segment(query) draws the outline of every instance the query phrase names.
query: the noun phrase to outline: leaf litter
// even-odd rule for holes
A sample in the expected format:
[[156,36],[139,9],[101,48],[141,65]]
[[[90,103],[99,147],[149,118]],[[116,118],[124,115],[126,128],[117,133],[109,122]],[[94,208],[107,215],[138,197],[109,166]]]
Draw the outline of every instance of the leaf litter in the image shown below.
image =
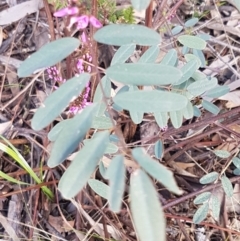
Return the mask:
[[[55,200],[49,200],[40,190],[40,186],[35,184],[27,173],[22,169],[5,153],[1,153],[1,170],[12,177],[30,184],[18,186],[3,179],[0,189],[1,207],[2,213],[0,219],[1,226],[0,235],[6,239],[19,240],[34,240],[42,236],[46,240],[81,240],[91,236],[93,240],[107,239],[111,237],[117,240],[137,240],[129,210],[128,187],[127,185],[123,199],[125,202],[119,214],[113,215],[109,210],[105,200],[101,197],[96,195],[88,186],[76,197],[76,201],[63,199],[57,189],[57,183],[64,172],[61,166],[51,170],[46,165],[49,143],[47,139],[49,128],[37,132],[29,128],[33,113],[54,88],[52,81],[42,74],[38,76],[36,80],[31,83],[31,88],[24,88],[30,83],[33,76],[21,79],[16,76],[17,69],[23,60],[27,58],[45,44],[55,37],[59,38],[59,33],[63,34],[64,22],[60,21],[52,23],[54,9],[56,5],[37,0],[12,3],[1,3],[0,21],[1,29],[0,35],[1,101],[0,124],[0,133],[10,141],[31,165],[33,169],[56,194]],[[240,226],[236,218],[240,208],[238,201],[238,184],[234,184],[238,179],[233,176],[231,160],[217,157],[213,155],[212,150],[226,150],[233,156],[238,154],[239,150],[238,143],[240,131],[239,112],[239,51],[240,47],[238,42],[240,13],[234,7],[239,7],[237,1],[227,1],[222,5],[211,5],[209,0],[205,0],[203,4],[190,4],[186,1],[179,6],[172,1],[165,2],[162,6],[169,14],[174,10],[184,23],[196,13],[203,17],[192,30],[211,35],[207,48],[203,50],[207,63],[207,67],[201,71],[209,76],[218,78],[218,85],[228,85],[232,91],[219,98],[211,99],[222,111],[218,119],[224,128],[215,125],[216,118],[212,114],[204,113],[203,117],[192,119],[192,123],[185,119],[181,128],[175,130],[170,123],[167,129],[163,131],[156,124],[154,129],[149,132],[149,123],[155,123],[151,116],[147,116],[142,123],[137,125],[129,121],[129,115],[125,114],[118,119],[122,126],[123,135],[129,147],[134,148],[140,141],[150,156],[155,157],[153,147],[160,134],[164,144],[165,150],[161,163],[173,171],[178,185],[184,190],[184,194],[179,197],[164,189],[160,182],[155,183],[164,208],[168,203],[168,208],[165,212],[167,223],[166,232],[170,240],[178,239],[184,235],[186,240],[224,240],[223,230],[227,233],[230,240],[236,240],[240,232]],[[224,202],[225,193],[218,194],[221,210],[220,215],[225,214],[223,222],[216,223],[210,211],[202,224],[204,233],[192,223],[193,215],[199,207],[193,204],[193,199],[207,188],[217,191],[222,188],[219,183],[208,186],[199,183],[199,179],[207,173],[215,172],[222,174],[223,170],[233,185],[233,193],[232,200],[226,199],[226,206]],[[167,22],[161,18],[158,7],[154,5],[155,16],[153,20],[153,28],[162,30],[171,24],[175,26],[180,24],[176,16]],[[99,63],[104,70],[109,67],[114,50],[109,47],[104,48],[104,52],[99,45]],[[130,175],[136,167],[136,163],[130,160],[127,155],[124,161],[128,172],[126,182],[128,184]],[[64,76],[69,70],[65,62],[58,65],[60,71]],[[97,170],[91,178],[107,183]],[[162,46],[168,47],[170,36],[164,34]],[[107,167],[112,160],[108,156],[104,156],[102,162]],[[65,110],[60,118],[56,119],[55,123],[68,118],[68,114]],[[128,3],[117,0],[118,7],[126,8]],[[140,13],[136,22],[141,23],[145,18],[145,14]],[[67,167],[73,158],[69,157],[64,166]],[[17,97],[14,101],[10,103],[13,97]],[[129,59],[134,59],[139,53]],[[199,127],[193,126],[198,122]],[[178,221],[183,222],[180,227]],[[114,81],[118,88],[119,83]]]

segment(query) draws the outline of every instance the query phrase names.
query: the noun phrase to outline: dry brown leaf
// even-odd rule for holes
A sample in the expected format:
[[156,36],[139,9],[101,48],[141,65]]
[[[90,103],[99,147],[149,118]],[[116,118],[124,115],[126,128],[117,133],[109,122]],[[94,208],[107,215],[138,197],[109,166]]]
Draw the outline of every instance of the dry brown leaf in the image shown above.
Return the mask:
[[221,138],[219,134],[217,133],[216,135],[215,133],[211,139],[211,141],[216,142],[220,142],[221,140]]
[[231,58],[232,58],[230,54],[224,56],[220,59],[216,59],[213,63],[210,64],[209,68],[206,69],[202,72],[205,74],[211,76],[209,75],[214,76],[218,74],[218,71],[214,72],[214,69],[220,69],[222,70],[228,67],[227,66],[225,63],[229,63],[230,65]]
[[56,217],[49,215],[48,221],[50,225],[56,229],[59,233],[65,232],[72,231],[72,229],[71,227],[75,226],[74,225],[74,221],[68,221],[68,223],[67,223],[63,220],[61,216]]
[[196,166],[195,165],[195,163],[190,163],[176,162],[176,165],[182,169],[185,170],[188,168]]
[[16,241],[20,241],[20,240],[16,234],[15,230],[13,229],[9,223],[9,222],[6,217],[4,217],[0,212],[0,222],[3,227],[8,234],[12,239],[12,240]]
[[232,108],[236,107],[240,105],[240,90],[236,90],[238,91],[235,91],[228,93],[223,96],[222,96],[217,99],[224,100],[228,101],[226,105],[227,108]]
[[185,176],[194,177],[199,177],[185,170],[181,167],[182,166],[177,164],[180,164],[176,162],[175,161],[173,166],[175,170],[177,173]]
[[239,23],[238,22],[239,12],[237,10],[233,10],[230,15],[231,18],[233,18],[226,23],[227,26],[236,27]]
[[9,225],[15,230],[17,235],[21,234],[20,233],[21,227],[20,223],[21,221],[21,214],[23,210],[23,202],[21,194],[13,194],[9,203],[8,212],[7,216],[9,221]]
[[20,90],[18,81],[18,77],[17,74],[13,69],[12,71],[8,71],[7,74],[7,79],[10,86],[11,91],[14,97],[15,96],[20,92]]
[[[212,199],[213,195],[215,198],[216,196],[220,203],[221,203],[223,202],[225,194],[222,188],[223,187],[218,187],[220,188],[214,188],[212,192],[212,196],[209,201],[209,209],[212,216],[213,216],[212,213]],[[217,221],[219,221],[218,219]]]
[[37,98],[38,98],[40,103],[43,103],[47,97],[46,93],[44,91],[40,90],[36,90],[36,92]]
[[[229,225],[228,223],[227,228],[230,228],[232,230],[239,230],[240,224],[240,220],[238,220],[238,216],[237,214],[234,218],[234,216],[230,219],[229,217],[228,221]],[[235,241],[240,241],[240,236],[235,235],[234,240]]]
[[[124,162],[125,166],[134,168],[138,168],[138,167],[137,163],[129,159],[125,158],[124,157]],[[109,158],[105,156],[103,156],[102,161],[105,167],[108,167],[112,160]]]
[[230,200],[230,198],[226,198],[226,202],[225,204],[227,213],[228,212],[235,212],[240,213],[240,206],[239,202],[240,198],[240,186],[237,182],[237,184],[235,184],[234,189],[233,188],[234,192],[233,196]]
[[225,31],[234,35],[239,36],[240,34],[240,30],[238,28],[230,26],[226,26],[225,24],[225,26],[221,23],[214,22],[212,23],[207,25],[208,28],[211,29],[218,31]]
[[48,31],[49,33],[49,31],[48,27],[47,27],[40,25],[41,26],[37,26],[33,34],[33,42],[35,43],[36,49],[36,50],[40,50],[39,49],[50,41]]
[[7,9],[0,12],[0,25],[5,25],[10,24],[19,20],[26,16],[26,15],[31,14],[36,12],[43,7],[43,3],[42,0],[30,0],[32,1],[27,1]]
[[6,121],[8,122],[1,123],[0,126],[0,135],[1,135],[12,125],[12,121]]
[[225,143],[223,143],[214,149],[217,150],[222,150],[227,151],[233,153],[231,152],[236,152],[233,150],[237,148],[237,143],[233,143],[232,141],[231,143],[229,142],[233,140],[230,138],[228,139],[227,139]]
[[240,125],[236,124],[232,124],[234,125],[229,126],[230,129],[238,133],[240,133]]
[[4,64],[9,66],[10,65],[16,68],[19,68],[21,64],[23,61],[13,58],[8,56],[0,55],[0,61]]

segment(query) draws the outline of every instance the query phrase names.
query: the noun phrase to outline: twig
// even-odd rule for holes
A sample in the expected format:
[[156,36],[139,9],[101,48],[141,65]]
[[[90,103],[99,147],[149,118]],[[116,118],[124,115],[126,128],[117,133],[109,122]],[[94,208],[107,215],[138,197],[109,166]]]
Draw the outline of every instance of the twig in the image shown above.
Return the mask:
[[49,26],[49,30],[51,38],[51,42],[52,41],[56,39],[55,36],[54,28],[54,24],[51,12],[49,6],[48,2],[47,0],[43,0],[43,2],[45,10],[46,13]]
[[6,104],[2,107],[1,106],[1,111],[5,110],[6,108],[7,107],[13,102],[20,96],[28,90],[31,86],[37,79],[42,73],[44,71],[40,71],[39,73],[34,76],[34,77],[26,87],[22,90],[12,99]]
[[[240,232],[233,230],[228,229],[223,227],[217,226],[217,225],[205,222],[201,222],[200,225],[202,225],[210,227],[221,230],[229,232],[233,234],[235,234],[240,235]],[[181,217],[176,215],[168,214],[170,213],[165,213],[165,216],[169,218],[176,219],[184,220],[185,222],[189,223],[193,223],[192,219],[182,216],[184,217]]]
[[[184,0],[179,0],[173,7],[166,15],[167,16],[163,16],[159,23],[157,23],[154,27],[155,30],[157,30],[167,19],[168,18],[174,14],[175,14],[178,8],[180,7]],[[160,9],[159,11],[161,11]]]
[[217,44],[218,44],[233,50],[234,51],[238,52],[239,53],[240,53],[240,49],[237,47],[233,47],[235,46],[229,45],[229,44],[219,40],[215,38],[211,38],[207,41]]
[[[209,135],[213,133],[217,133],[215,132],[219,131],[223,129],[220,127],[216,127],[218,128],[214,128],[210,130],[199,135],[193,137],[181,142],[177,143],[173,146],[170,147],[166,149],[164,153],[166,153],[172,150],[177,149],[183,146],[188,144],[189,142],[194,143],[196,143],[196,141],[203,138],[207,135]],[[225,125],[230,125],[235,124],[240,122],[240,120],[238,119],[235,121],[227,124]]]

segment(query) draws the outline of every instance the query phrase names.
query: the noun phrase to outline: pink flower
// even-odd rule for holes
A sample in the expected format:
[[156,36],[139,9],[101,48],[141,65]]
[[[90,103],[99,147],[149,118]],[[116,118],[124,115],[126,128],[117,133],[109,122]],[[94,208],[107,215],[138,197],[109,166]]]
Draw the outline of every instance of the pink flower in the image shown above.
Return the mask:
[[80,10],[76,7],[68,7],[64,8],[54,13],[54,16],[57,17],[62,17],[70,15],[74,15],[78,13],[79,11]]
[[84,29],[88,26],[89,22],[89,17],[87,15],[83,15],[79,17],[77,23],[77,28],[80,29]]
[[73,107],[70,107],[69,112],[73,114],[77,114],[77,113],[79,110],[79,108],[75,106],[71,106]]
[[92,15],[89,19],[90,23],[96,28],[101,28],[102,26],[101,22],[96,18],[93,16]]
[[98,28],[102,27],[102,25],[100,21],[96,18],[93,16],[83,15],[79,17],[73,16],[75,17],[71,17],[70,22],[68,28],[70,28],[74,25],[73,24],[77,23],[77,28],[80,29],[84,29],[88,26],[89,22],[96,28]]
[[[85,29],[88,25],[90,21],[91,25],[97,28],[103,27],[100,21],[96,18],[93,16],[83,15],[81,16],[75,16],[71,17],[70,22],[68,28],[70,28],[74,25],[73,24],[77,23],[77,28],[80,29]],[[72,15],[76,15],[79,13],[79,9],[76,7],[66,7],[54,13],[54,16],[57,17],[62,17]]]

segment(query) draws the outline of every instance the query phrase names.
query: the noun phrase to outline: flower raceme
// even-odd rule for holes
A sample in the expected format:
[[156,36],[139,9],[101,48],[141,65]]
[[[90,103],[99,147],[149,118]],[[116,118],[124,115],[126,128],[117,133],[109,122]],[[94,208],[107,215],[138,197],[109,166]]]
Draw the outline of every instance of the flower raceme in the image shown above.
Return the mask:
[[84,15],[80,16],[75,16],[79,13],[79,9],[76,7],[66,7],[54,13],[54,16],[57,17],[62,17],[66,16],[75,15],[70,18],[70,23],[68,27],[69,28],[70,28],[74,25],[73,24],[77,23],[77,28],[80,29],[85,29],[88,25],[89,23],[96,28],[98,28],[102,27],[102,25],[100,21],[96,18],[93,16]]
[[[77,25],[77,29],[82,30],[88,27],[89,23],[96,28],[98,28],[103,27],[101,23],[98,19],[91,15],[83,15],[79,16],[79,9],[76,7],[72,7],[68,6],[68,7],[62,9],[54,13],[55,18],[56,17],[61,17],[70,16],[70,21],[68,26],[69,30],[75,23]],[[82,50],[84,53],[77,61],[76,66],[79,74],[86,72],[91,72],[91,66],[85,63],[86,62],[92,62],[92,58],[88,50],[84,51],[83,49],[88,48],[87,42],[87,38],[86,34],[83,30],[81,35],[82,45]],[[69,104],[69,113],[70,113],[74,115],[83,109],[87,106],[91,104],[91,102],[88,102],[88,98],[90,93],[90,82],[88,82],[85,87],[84,91],[73,101]],[[62,82],[62,78],[58,77],[59,72],[58,74],[56,67],[52,67],[47,70],[50,79],[54,79],[57,82]]]

